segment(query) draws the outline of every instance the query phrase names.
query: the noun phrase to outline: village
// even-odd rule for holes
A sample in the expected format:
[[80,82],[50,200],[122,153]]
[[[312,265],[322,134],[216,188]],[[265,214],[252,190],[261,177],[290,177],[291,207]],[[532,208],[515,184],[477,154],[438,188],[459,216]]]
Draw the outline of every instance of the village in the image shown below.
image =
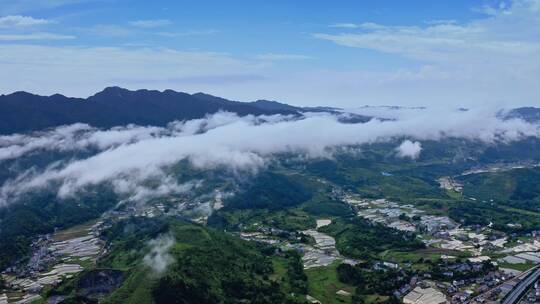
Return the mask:
[[92,222],[92,223],[42,236],[32,243],[32,255],[26,264],[16,264],[3,271],[1,275],[9,291],[0,296],[0,304],[13,303],[21,304],[30,303],[41,298],[40,293],[44,288],[57,286],[63,281],[84,270],[85,266],[95,262],[98,257],[105,252],[104,243],[99,237],[102,230],[103,221]]
[[103,231],[109,228],[116,222],[133,217],[138,217],[179,216],[200,224],[205,224],[207,218],[213,208],[217,210],[222,207],[221,193],[217,190],[213,199],[203,202],[182,196],[173,197],[166,200],[149,204],[141,204],[131,201],[121,201],[117,207],[102,214],[100,218],[91,222],[63,230],[56,230],[54,233],[38,236],[31,245],[32,256],[27,260],[14,262],[13,265],[2,271],[1,275],[7,289],[0,293],[0,304],[24,304],[31,303],[42,298],[40,294],[45,289],[54,287],[94,264],[99,258],[107,253],[105,242],[101,237]]
[[[262,227],[255,232],[240,232],[239,236],[246,240],[261,242],[275,245],[284,250],[296,250],[302,253],[302,258],[305,269],[327,266],[338,260],[343,263],[347,263],[353,265],[357,263],[354,259],[350,259],[342,256],[336,248],[334,238],[324,233],[320,232],[315,229],[311,229],[298,232],[291,232],[273,228]],[[331,219],[317,219],[317,229],[331,224]],[[301,241],[306,236],[313,238],[314,243],[312,244]]]
[[[455,252],[457,256],[446,254],[439,254],[440,266],[439,271],[444,279],[440,280],[433,277],[438,273],[425,273],[419,277],[413,277],[410,282],[394,292],[395,296],[402,299],[403,303],[419,304],[446,303],[499,303],[520,282],[535,269],[540,262],[540,231],[534,231],[516,240],[510,241],[510,237],[502,232],[493,230],[490,225],[483,227],[479,226],[469,227],[463,226],[446,216],[431,214],[412,205],[394,202],[383,199],[367,199],[333,186],[332,193],[333,197],[348,204],[354,209],[357,215],[375,224],[379,224],[408,233],[415,233],[428,248],[438,249],[442,252]],[[345,258],[335,249],[335,239],[316,230],[331,223],[331,219],[317,219],[317,229],[295,232],[279,231],[279,229],[262,227],[259,231],[239,234],[246,239],[260,241],[298,250],[303,254],[304,269],[327,266],[337,260],[354,265],[357,261]],[[378,269],[398,269],[410,267],[412,265],[383,260],[373,266]],[[460,192],[463,185],[451,178],[444,178],[439,180],[442,188]],[[315,245],[306,245],[299,242],[303,233],[315,239]],[[294,241],[291,243],[283,239],[284,234]],[[528,298],[537,297],[536,293],[531,292]],[[489,271],[483,271],[488,264]],[[317,303],[317,299],[313,299],[312,303]]]
[[493,164],[486,166],[473,168],[466,171],[460,175],[466,175],[484,173],[502,172],[517,169],[529,168],[533,168],[540,167],[540,163],[536,162],[518,162],[514,163],[507,163]]
[[[436,279],[429,273],[413,277],[410,282],[394,292],[395,296],[402,299],[402,303],[419,304],[448,303],[498,303],[525,277],[540,263],[540,232],[531,232],[527,239],[509,242],[509,237],[501,232],[492,230],[490,226],[482,227],[464,227],[447,216],[431,214],[412,205],[393,202],[383,199],[365,199],[334,186],[332,193],[334,197],[346,203],[354,209],[357,215],[375,224],[379,224],[408,233],[415,233],[427,247],[437,249],[443,252],[456,252],[460,255],[440,254],[440,273],[445,280]],[[332,224],[332,219],[316,219],[317,228],[301,231],[287,231],[255,224],[255,230],[240,232],[239,236],[247,240],[268,243],[286,250],[294,249],[301,253],[305,269],[328,266],[337,261],[353,265],[359,262],[345,257],[335,248],[335,239],[317,229]],[[383,260],[373,265],[374,269],[401,269],[412,265]],[[441,187],[457,191],[463,186],[453,179],[440,179]],[[311,244],[304,241],[306,236],[315,240]],[[309,296],[311,303],[318,303],[317,299]],[[481,271],[489,264],[489,271]]]
[[[508,236],[500,232],[493,233],[490,227],[463,227],[446,216],[432,215],[409,204],[400,204],[383,199],[363,199],[351,194],[345,194],[343,200],[357,210],[357,215],[375,223],[406,232],[415,232],[428,247],[458,252],[467,257],[464,262],[457,263],[459,257],[441,254],[440,259],[451,266],[440,269],[447,278],[451,278],[461,273],[465,273],[480,269],[486,263],[493,265],[493,270],[482,276],[456,280],[449,282],[438,282],[427,275],[423,285],[416,284],[415,289],[412,283],[404,287],[395,295],[402,296],[404,303],[498,303],[530,271],[523,271],[534,267],[540,263],[540,236],[538,232],[532,232],[526,241],[519,240],[514,244],[508,244]],[[449,178],[440,181],[442,187],[456,189],[462,186]]]

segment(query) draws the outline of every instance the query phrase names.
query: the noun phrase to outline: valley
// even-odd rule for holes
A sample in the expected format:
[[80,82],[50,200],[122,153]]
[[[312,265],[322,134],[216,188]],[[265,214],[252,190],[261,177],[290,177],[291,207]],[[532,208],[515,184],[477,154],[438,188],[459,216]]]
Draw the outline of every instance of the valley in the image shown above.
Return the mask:
[[[112,244],[106,235],[111,227],[134,218],[158,219],[165,218],[182,218],[197,224],[216,226],[216,216],[232,216],[236,224],[229,233],[233,237],[275,248],[281,253],[275,253],[275,271],[279,271],[281,254],[295,251],[301,259],[306,286],[304,299],[313,303],[350,302],[360,297],[369,301],[380,302],[395,297],[414,303],[423,303],[421,299],[436,296],[457,303],[482,303],[487,300],[501,300],[540,260],[536,253],[540,251],[538,232],[512,233],[492,229],[494,224],[469,226],[422,205],[406,202],[398,202],[382,198],[365,198],[360,193],[343,189],[333,182],[313,176],[301,183],[320,188],[308,202],[283,209],[263,211],[252,209],[231,209],[230,200],[217,191],[203,202],[188,196],[157,201],[144,206],[126,203],[105,213],[97,220],[41,237],[33,243],[33,252],[28,264],[3,272],[4,281],[11,291],[5,293],[9,303],[29,303],[48,298],[55,301],[65,299],[67,295],[55,295],[54,289],[61,290],[80,273],[101,267],[102,261],[109,259],[108,249]],[[349,272],[362,274],[365,278],[386,276],[393,289],[364,286],[361,290],[351,281],[341,278],[342,265],[349,265]],[[357,251],[368,244],[354,233],[355,225],[368,225],[357,232],[369,238],[370,228],[379,231],[370,238],[384,247],[371,243],[366,251]],[[392,235],[412,237],[417,244],[408,249],[388,242]],[[214,210],[206,215],[194,211],[204,205]],[[441,183],[441,195],[446,195],[446,191],[460,192]],[[341,206],[325,210],[326,204]],[[473,198],[468,198],[469,204],[477,203]],[[463,183],[463,191],[467,191],[467,184]],[[315,206],[310,201],[319,202]]]
[[[303,124],[305,120],[325,118],[348,128],[359,128],[370,122],[343,122],[327,113],[297,117],[242,117],[227,113],[218,113],[201,120],[178,122],[165,128],[120,128],[109,131],[73,128],[50,130],[61,143],[69,140],[83,147],[59,152],[41,147],[0,162],[5,170],[2,199],[15,202],[0,210],[0,224],[2,273],[0,299],[4,303],[222,303],[442,303],[499,303],[513,297],[540,265],[540,191],[538,187],[540,155],[529,153],[540,146],[536,138],[525,138],[515,142],[497,144],[452,138],[422,141],[420,155],[412,157],[400,156],[399,148],[409,140],[401,138],[322,149],[322,154],[309,155],[285,149],[268,155],[241,151],[223,159],[223,145],[216,146],[219,152],[197,150],[185,157],[174,156],[187,139],[211,136],[225,125],[240,123],[243,128],[264,129],[279,123]],[[114,156],[121,168],[102,168],[104,176],[97,175],[85,165],[117,152],[140,147],[139,143],[166,144],[179,140],[182,144],[159,156],[148,154],[151,163],[128,162],[128,168],[120,161],[133,153]],[[119,142],[88,143],[100,132],[123,135]],[[10,185],[16,181],[30,190],[22,193]],[[42,185],[38,181],[52,177]],[[29,135],[34,140],[42,134]]]
[[540,304],[540,9],[540,0],[427,1],[218,0],[0,0],[0,304]]

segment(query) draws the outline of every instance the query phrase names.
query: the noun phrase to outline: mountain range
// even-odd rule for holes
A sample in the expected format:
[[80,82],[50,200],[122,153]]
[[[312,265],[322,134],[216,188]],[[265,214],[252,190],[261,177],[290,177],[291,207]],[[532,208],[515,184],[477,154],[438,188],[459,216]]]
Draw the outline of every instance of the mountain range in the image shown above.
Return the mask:
[[[129,124],[163,126],[172,121],[195,119],[220,111],[226,111],[236,113],[241,116],[248,115],[270,115],[274,114],[299,115],[304,112],[321,112],[338,113],[340,109],[331,107],[298,107],[275,101],[259,100],[252,102],[239,102],[203,93],[190,94],[171,90],[160,91],[154,90],[138,90],[134,91],[118,87],[108,87],[92,96],[85,98],[72,98],[57,94],[49,96],[41,96],[22,91],[0,96],[0,134],[7,134],[29,132],[62,125],[76,123],[85,123],[98,127],[109,127]],[[522,118],[531,122],[540,122],[540,108],[529,107],[510,110],[504,118]],[[356,123],[369,121],[370,117],[355,115],[340,119],[344,122]]]
[[7,95],[0,96],[0,133],[6,134],[39,130],[66,124],[78,123],[85,123],[98,127],[109,127],[130,124],[163,126],[174,120],[183,120],[201,118],[208,114],[214,113],[222,110],[236,113],[242,115],[298,114],[299,108],[268,101],[259,101],[251,103],[244,103],[229,100],[202,93],[190,94],[168,90],[162,92],[153,90],[142,90],[132,91],[117,87],[109,87],[89,98],[72,98],[57,94],[49,96],[40,96],[25,92],[17,92]]

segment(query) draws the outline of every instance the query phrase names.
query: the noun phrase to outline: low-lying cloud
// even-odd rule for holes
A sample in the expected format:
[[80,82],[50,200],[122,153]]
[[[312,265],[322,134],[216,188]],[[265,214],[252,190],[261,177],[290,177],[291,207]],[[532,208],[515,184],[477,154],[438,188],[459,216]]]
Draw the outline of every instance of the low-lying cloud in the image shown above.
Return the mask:
[[159,275],[164,273],[170,265],[174,263],[174,259],[169,251],[175,242],[174,238],[170,235],[162,235],[148,242],[150,249],[149,253],[146,254],[143,259],[144,264],[152,269],[155,273]]
[[421,143],[417,141],[404,140],[396,149],[398,157],[406,158],[417,159],[419,156],[422,149]]
[[[278,153],[294,153],[307,159],[331,156],[333,148],[391,141],[405,137],[410,139],[398,147],[398,156],[416,158],[421,152],[421,140],[438,140],[446,138],[461,138],[489,143],[516,141],[530,136],[540,137],[540,127],[518,119],[502,121],[496,117],[496,111],[477,110],[461,111],[442,111],[422,109],[391,110],[362,108],[353,111],[362,114],[378,111],[378,116],[392,119],[374,119],[362,124],[341,123],[335,115],[316,113],[307,114],[300,119],[289,116],[249,116],[240,117],[235,114],[221,112],[199,119],[172,123],[164,128],[156,127],[128,126],[102,130],[79,124],[57,128],[53,130],[24,135],[13,135],[0,137],[0,162],[45,150],[75,151],[93,149],[97,151],[90,156],[77,159],[61,160],[42,170],[29,170],[5,182],[0,188],[0,204],[8,203],[27,191],[48,187],[53,183],[59,185],[58,192],[59,197],[67,197],[87,186],[110,182],[118,193],[140,200],[165,194],[186,191],[196,187],[196,183],[180,184],[166,170],[183,159],[196,168],[207,169],[225,168],[235,173],[255,173],[266,165]],[[160,180],[160,187],[147,186],[149,180]]]

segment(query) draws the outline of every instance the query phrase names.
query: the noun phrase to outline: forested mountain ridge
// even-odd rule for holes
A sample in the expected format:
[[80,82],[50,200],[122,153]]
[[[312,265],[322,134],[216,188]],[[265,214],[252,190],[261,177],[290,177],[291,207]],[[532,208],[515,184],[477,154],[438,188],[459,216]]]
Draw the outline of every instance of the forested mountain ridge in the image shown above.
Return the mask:
[[285,109],[271,109],[259,107],[254,103],[246,103],[233,101],[201,93],[190,94],[168,90],[163,91],[149,90],[142,90],[132,91],[117,87],[109,87],[89,98],[71,98],[58,94],[47,96],[40,96],[25,92],[17,92],[7,95],[0,95],[0,134],[19,133],[40,130],[65,124],[80,123],[86,123],[98,127],[109,127],[128,124],[163,126],[172,121],[201,118],[208,114],[224,111],[232,112],[242,116],[247,115],[297,114],[295,110]]
[[508,119],[515,118],[520,118],[530,123],[535,123],[540,122],[540,108],[532,107],[519,107],[521,108],[516,108],[509,111],[504,117],[504,118]]
[[[248,115],[271,115],[275,114],[294,115],[300,115],[306,112],[326,112],[334,114],[341,114],[342,109],[329,107],[299,107],[275,101],[265,100],[259,100],[251,102],[239,102],[203,93],[190,94],[171,90],[160,91],[143,89],[134,91],[118,87],[108,87],[94,95],[87,98],[73,98],[58,94],[47,96],[41,96],[22,91],[0,96],[0,134],[22,133],[41,130],[62,125],[77,123],[85,123],[97,127],[105,128],[127,124],[163,126],[174,120],[187,120],[200,118],[221,111],[233,112],[241,116]],[[504,112],[500,111],[499,118],[504,119],[519,118],[532,123],[540,121],[540,109],[533,107],[511,109]],[[340,117],[340,121],[354,123],[369,121],[373,117],[349,113],[347,117]]]

